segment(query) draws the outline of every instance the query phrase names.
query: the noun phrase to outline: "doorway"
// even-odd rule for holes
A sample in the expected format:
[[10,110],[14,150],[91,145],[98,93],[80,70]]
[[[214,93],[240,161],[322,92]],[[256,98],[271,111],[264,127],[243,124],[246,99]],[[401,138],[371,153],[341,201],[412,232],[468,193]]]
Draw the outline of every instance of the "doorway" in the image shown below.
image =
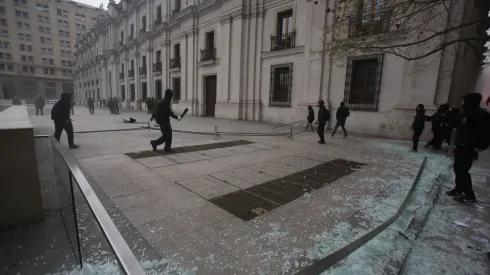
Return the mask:
[[217,76],[215,75],[212,75],[208,76],[204,76],[204,83],[205,105],[205,116],[215,116],[216,95],[217,81]]
[[160,80],[155,80],[156,94],[156,98],[158,99],[162,99],[162,81]]

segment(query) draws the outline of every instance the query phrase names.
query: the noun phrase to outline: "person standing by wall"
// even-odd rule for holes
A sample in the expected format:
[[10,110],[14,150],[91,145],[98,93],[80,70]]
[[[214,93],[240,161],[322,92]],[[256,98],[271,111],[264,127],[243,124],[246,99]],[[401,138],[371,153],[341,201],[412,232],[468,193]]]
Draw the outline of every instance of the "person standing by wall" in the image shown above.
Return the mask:
[[115,97],[113,98],[114,114],[120,115],[119,114],[119,103],[117,97]]
[[94,115],[92,114],[94,114],[95,104],[94,99],[91,97],[89,97],[87,101],[87,106],[89,110],[90,114]]
[[312,124],[313,124],[314,120],[314,111],[312,107],[313,106],[308,106],[308,112],[307,121],[307,125],[305,129],[306,132],[310,127],[313,132],[314,130],[314,128]]
[[74,143],[74,135],[73,126],[70,117],[70,110],[72,105],[71,102],[72,102],[71,98],[72,94],[70,93],[62,93],[60,100],[56,102],[51,111],[51,118],[54,122],[55,128],[54,136],[59,142],[62,132],[64,129],[68,137],[69,148],[75,149],[80,147]]
[[343,132],[344,132],[344,136],[346,139],[347,135],[347,132],[345,128],[345,123],[347,118],[350,114],[349,108],[345,106],[345,103],[341,101],[340,106],[337,110],[336,115],[336,124],[334,128],[331,136],[333,138],[339,126],[341,127]]
[[430,121],[430,117],[426,116],[425,113],[424,105],[422,104],[418,104],[416,108],[416,114],[414,118],[414,120],[411,127],[414,132],[413,135],[413,146],[411,150],[409,151],[418,152],[418,145],[420,137],[425,127],[425,123],[426,121]]
[[318,103],[319,110],[318,113],[318,125],[317,132],[320,139],[317,143],[324,144],[325,144],[324,133],[325,126],[328,120],[329,122],[330,118],[330,111],[326,108],[323,100],[319,100]]
[[156,151],[158,146],[165,143],[164,152],[172,152],[171,146],[172,142],[172,130],[170,121],[170,117],[171,117],[180,121],[181,117],[177,116],[172,112],[170,103],[173,96],[172,90],[168,89],[165,92],[164,98],[159,104],[156,111],[155,116],[156,121],[160,126],[161,131],[162,135],[159,139],[155,140],[149,140],[152,147],[153,151]]
[[454,197],[453,199],[460,202],[476,202],[476,197],[472,187],[472,181],[470,171],[474,159],[474,155],[480,151],[486,150],[490,144],[490,114],[481,108],[480,105],[482,98],[481,94],[475,93],[471,93],[463,96],[464,104],[464,111],[463,118],[457,129],[455,144],[455,152],[453,168],[455,175],[455,188],[445,193]]
[[43,109],[45,105],[45,101],[41,95],[38,95],[38,97],[35,102],[36,114],[37,116],[39,113],[40,112],[42,116],[43,114]]

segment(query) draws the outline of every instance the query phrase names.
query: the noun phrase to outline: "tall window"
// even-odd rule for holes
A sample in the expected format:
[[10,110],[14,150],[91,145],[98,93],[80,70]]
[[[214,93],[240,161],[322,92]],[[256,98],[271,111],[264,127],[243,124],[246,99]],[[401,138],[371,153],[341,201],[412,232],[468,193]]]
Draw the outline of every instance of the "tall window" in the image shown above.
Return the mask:
[[177,103],[180,101],[181,97],[180,87],[181,85],[181,81],[180,77],[176,77],[178,78],[173,78],[172,81],[173,98],[173,102],[176,103]]
[[130,38],[132,39],[134,36],[134,26],[132,23],[130,26]]
[[377,55],[372,55],[352,57],[348,58],[344,99],[349,108],[354,110],[377,111],[378,107],[383,63],[383,54],[375,54]]
[[276,35],[277,34],[278,36],[282,36],[289,33],[293,31],[293,12],[292,10],[288,10],[278,14],[277,31]]
[[269,106],[278,107],[291,107],[292,78],[292,74],[293,64],[288,62],[288,64],[272,65],[270,75],[270,87],[269,102]]
[[156,51],[156,61],[157,63],[161,62],[161,50],[157,50],[159,51]]
[[293,10],[288,10],[278,13],[277,18],[277,23],[276,28],[277,26],[276,35],[271,37],[271,51],[279,50],[289,48],[295,47],[295,32],[293,26]]
[[349,29],[349,37],[358,37],[368,35],[373,35],[389,31],[390,17],[389,10],[385,8],[384,4],[385,0],[364,0],[360,3],[362,4],[357,12],[356,16],[352,16],[350,20]]
[[144,31],[146,31],[146,27],[147,23],[146,20],[146,16],[143,16],[142,19],[142,26],[141,30]]
[[180,11],[181,7],[181,0],[175,0],[175,8],[174,12],[176,12]]
[[124,31],[121,31],[120,34],[120,43],[122,44],[124,40]]
[[158,7],[157,5],[156,14],[156,19],[157,23],[161,23],[162,21],[162,8],[160,4]]
[[142,67],[145,67],[146,69],[146,57],[144,54],[142,57]]

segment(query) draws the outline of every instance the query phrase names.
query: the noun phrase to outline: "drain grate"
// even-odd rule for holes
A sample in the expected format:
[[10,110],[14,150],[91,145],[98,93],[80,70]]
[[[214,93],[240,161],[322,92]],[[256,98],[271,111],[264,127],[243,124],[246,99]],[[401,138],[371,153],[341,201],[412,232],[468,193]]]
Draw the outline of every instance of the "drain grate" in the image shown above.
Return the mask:
[[299,198],[307,193],[320,188],[358,170],[362,168],[365,164],[340,159],[336,159],[306,170],[289,175],[285,177],[267,182],[242,190],[209,200],[214,204],[243,220],[248,221],[256,217]]
[[134,159],[136,159],[156,156],[163,155],[177,154],[184,153],[202,151],[214,149],[231,147],[235,146],[252,144],[253,142],[248,141],[244,140],[239,140],[235,141],[230,141],[215,143],[187,146],[174,148],[172,153],[165,152],[162,150],[158,150],[154,152],[150,150],[148,151],[144,151],[133,153],[126,153],[126,155]]

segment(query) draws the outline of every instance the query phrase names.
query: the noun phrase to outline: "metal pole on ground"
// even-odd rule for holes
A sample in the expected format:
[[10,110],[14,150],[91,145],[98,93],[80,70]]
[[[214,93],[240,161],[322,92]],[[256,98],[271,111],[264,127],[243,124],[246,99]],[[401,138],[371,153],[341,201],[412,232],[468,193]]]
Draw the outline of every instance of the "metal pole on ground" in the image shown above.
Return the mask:
[[218,128],[219,127],[215,126],[215,141],[217,139],[218,135]]
[[150,132],[150,122],[148,122],[148,132]]
[[290,136],[292,140],[294,139],[293,136],[293,127],[290,127]]

